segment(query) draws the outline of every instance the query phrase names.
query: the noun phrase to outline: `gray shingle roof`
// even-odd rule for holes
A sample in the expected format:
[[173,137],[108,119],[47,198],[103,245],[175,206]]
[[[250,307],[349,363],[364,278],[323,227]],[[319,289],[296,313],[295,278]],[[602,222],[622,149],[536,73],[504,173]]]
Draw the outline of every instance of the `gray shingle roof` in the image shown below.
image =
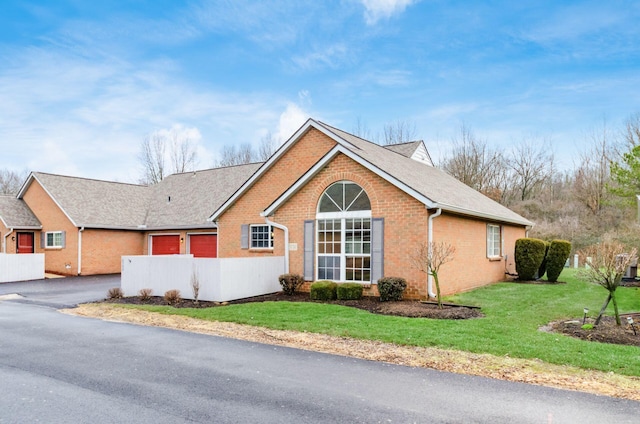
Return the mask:
[[77,227],[110,228],[134,228],[143,223],[147,212],[150,191],[147,186],[88,179],[35,172],[31,175],[36,178],[74,223]]
[[388,145],[382,146],[385,148],[410,158],[419,147],[422,143],[422,141],[413,141],[409,142]]
[[[38,181],[77,227],[136,229],[171,228],[213,226],[207,220],[213,211],[217,210],[263,163],[256,163],[171,175],[156,185],[151,186],[128,184],[35,172],[30,176]],[[29,212],[35,220],[35,217],[21,199],[13,198],[15,202],[6,201],[7,205],[11,205],[13,217],[21,204],[26,210],[22,214]],[[26,190],[27,186],[23,187],[22,192]]]
[[207,220],[211,214],[223,204],[260,167],[262,163],[240,165],[171,175],[152,188],[153,192],[148,215],[145,223],[149,227],[176,227],[194,225],[211,225]]
[[0,196],[0,218],[4,223],[6,227],[11,228],[23,229],[30,228],[40,228],[41,224],[23,200],[19,199],[14,196]]
[[489,217],[508,222],[519,223],[523,225],[534,225],[523,217],[466,185],[443,171],[408,158],[401,154],[390,154],[388,149],[323,123],[314,121],[329,131],[353,146],[346,145],[352,152],[374,166],[394,177],[404,184],[432,201],[445,210],[473,216]]

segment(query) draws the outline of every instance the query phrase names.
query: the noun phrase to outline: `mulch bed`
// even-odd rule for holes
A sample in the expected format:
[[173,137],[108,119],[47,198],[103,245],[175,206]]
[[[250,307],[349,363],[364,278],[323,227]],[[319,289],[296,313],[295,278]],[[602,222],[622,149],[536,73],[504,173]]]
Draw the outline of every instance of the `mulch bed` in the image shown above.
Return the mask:
[[[640,313],[634,314],[621,314],[622,326],[616,326],[615,318],[606,316],[602,318],[600,324],[592,329],[582,329],[582,320],[573,320],[555,322],[551,324],[551,330],[567,335],[584,340],[598,342],[636,346],[640,346],[640,328],[635,324],[637,335],[635,335],[632,328],[627,322],[626,316],[632,316],[635,322],[640,321]],[[593,324],[594,319],[587,319],[586,324]]]
[[[377,314],[417,318],[450,319],[461,319],[478,318],[484,316],[479,308],[446,304],[440,310],[436,304],[409,300],[382,302],[376,297],[366,297],[356,300],[312,301],[308,293],[295,293],[291,297],[281,292],[278,293],[222,303],[204,301],[200,301],[196,304],[193,300],[182,300],[171,306],[179,308],[187,307],[192,308],[206,308],[223,306],[229,304],[237,304],[255,302],[278,301],[301,302],[311,302],[341,305],[361,309]],[[167,305],[163,297],[152,297],[144,302],[138,297],[127,297],[119,299],[108,299],[104,302],[131,304]]]

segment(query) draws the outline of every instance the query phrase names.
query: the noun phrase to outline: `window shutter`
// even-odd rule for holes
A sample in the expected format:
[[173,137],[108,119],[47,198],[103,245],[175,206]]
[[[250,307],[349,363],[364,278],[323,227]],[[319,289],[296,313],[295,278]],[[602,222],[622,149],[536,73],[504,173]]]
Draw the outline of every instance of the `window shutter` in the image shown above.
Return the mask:
[[61,234],[61,247],[64,248],[66,247],[66,231],[62,231]]
[[248,249],[249,247],[249,225],[244,223],[241,227],[241,249]]
[[40,248],[43,249],[46,247],[45,239],[46,235],[46,233],[45,232],[41,232],[40,235]]
[[315,221],[311,220],[304,220],[304,260],[303,269],[304,277],[305,281],[314,281],[314,225]]
[[491,237],[490,230],[490,225],[487,224],[486,227],[486,256],[488,259],[491,255],[490,248],[491,243],[490,238]]
[[372,218],[371,245],[371,257],[370,261],[371,271],[371,277],[372,283],[376,283],[378,279],[382,278],[384,275],[384,218]]

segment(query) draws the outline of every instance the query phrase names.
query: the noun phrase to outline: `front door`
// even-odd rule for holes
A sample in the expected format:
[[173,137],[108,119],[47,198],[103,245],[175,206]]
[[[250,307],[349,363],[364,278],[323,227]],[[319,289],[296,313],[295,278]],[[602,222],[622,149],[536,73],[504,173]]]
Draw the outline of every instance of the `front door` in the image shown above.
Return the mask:
[[17,232],[17,254],[28,253],[34,253],[34,232]]

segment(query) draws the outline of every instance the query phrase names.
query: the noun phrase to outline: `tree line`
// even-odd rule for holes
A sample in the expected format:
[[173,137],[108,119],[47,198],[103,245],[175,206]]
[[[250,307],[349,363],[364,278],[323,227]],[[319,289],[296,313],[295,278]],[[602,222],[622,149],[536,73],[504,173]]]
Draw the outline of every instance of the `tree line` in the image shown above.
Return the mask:
[[[620,128],[610,128],[604,123],[584,136],[572,159],[572,169],[559,169],[552,141],[534,137],[524,139],[504,151],[492,146],[488,141],[478,136],[466,125],[461,125],[457,134],[451,141],[451,147],[436,165],[462,182],[529,219],[536,224],[530,231],[531,236],[547,240],[556,239],[569,239],[577,250],[608,238],[614,238],[640,247],[640,235],[637,230],[637,196],[640,192],[640,112],[628,117]],[[150,133],[142,140],[138,158],[141,169],[140,184],[155,184],[170,174],[193,171],[199,166],[197,143],[177,130]],[[256,149],[249,143],[223,146],[213,167],[229,166],[266,161],[282,143],[267,132]],[[372,131],[358,118],[352,130],[353,134],[383,145],[415,141],[417,137],[416,124],[409,121],[400,120],[386,125],[378,132]],[[16,194],[29,173],[0,169],[0,194]]]

